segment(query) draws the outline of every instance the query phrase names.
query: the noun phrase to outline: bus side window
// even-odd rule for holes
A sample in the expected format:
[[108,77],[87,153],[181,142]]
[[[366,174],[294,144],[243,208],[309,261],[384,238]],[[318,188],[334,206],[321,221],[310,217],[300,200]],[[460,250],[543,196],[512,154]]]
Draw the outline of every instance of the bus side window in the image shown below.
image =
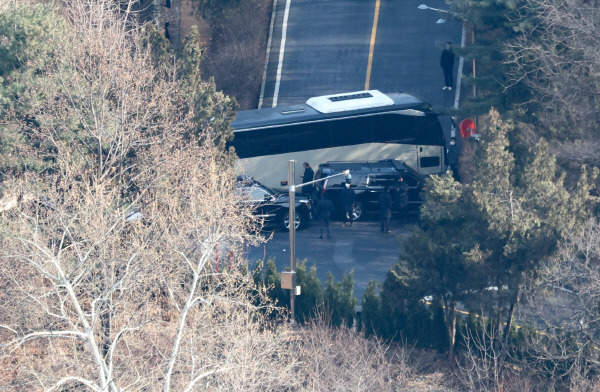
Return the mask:
[[277,128],[270,128],[266,129],[249,131],[246,143],[247,155],[245,156],[257,156],[278,154],[287,152],[290,146],[288,130]]
[[415,128],[415,117],[390,113],[373,117],[373,142],[382,142],[380,143],[392,142],[410,144],[414,144],[418,132]]
[[[373,116],[368,116],[366,117],[358,117],[331,122],[332,124],[332,133],[340,138],[343,138],[343,142],[347,145],[351,145],[367,143],[371,143]],[[336,141],[339,143],[342,141]]]
[[432,156],[430,157],[421,157],[420,160],[420,166],[421,168],[434,167],[440,166],[440,157],[436,156]]
[[304,151],[331,147],[331,139],[329,122],[316,122],[312,123],[308,123],[291,126],[288,127],[290,135],[290,151]]

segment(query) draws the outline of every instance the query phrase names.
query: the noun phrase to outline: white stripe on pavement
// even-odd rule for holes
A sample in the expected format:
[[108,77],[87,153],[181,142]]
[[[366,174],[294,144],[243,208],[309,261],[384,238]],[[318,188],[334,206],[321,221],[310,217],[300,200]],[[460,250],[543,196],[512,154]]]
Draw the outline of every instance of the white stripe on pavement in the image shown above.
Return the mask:
[[265,87],[266,85],[267,69],[269,61],[272,42],[272,38],[274,27],[275,18],[276,14],[277,0],[273,0],[272,11],[270,26],[267,45],[266,52],[266,57],[264,69],[259,98],[258,109],[261,109],[263,104]]
[[286,5],[282,27],[282,35],[280,48],[278,68],[277,71],[275,89],[273,97],[273,102],[272,107],[276,107],[277,105],[279,90],[280,86],[281,74],[283,63],[285,47],[285,43],[287,34],[287,26],[289,14],[290,4],[291,6],[291,0],[287,0]]

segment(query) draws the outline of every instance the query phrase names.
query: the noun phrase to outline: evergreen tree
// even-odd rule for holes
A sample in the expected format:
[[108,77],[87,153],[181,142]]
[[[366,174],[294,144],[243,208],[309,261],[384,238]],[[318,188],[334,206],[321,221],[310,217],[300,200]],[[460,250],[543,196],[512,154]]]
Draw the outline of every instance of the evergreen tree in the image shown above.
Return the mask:
[[322,308],[323,300],[323,291],[321,282],[317,276],[316,266],[314,264],[307,273],[306,267],[306,260],[305,260],[296,267],[297,284],[301,287],[301,295],[296,297],[296,318],[299,323],[305,323],[311,319],[316,317]]
[[285,306],[289,301],[289,297],[284,291],[281,287],[281,274],[277,270],[274,259],[268,259],[264,270],[262,276],[263,277],[262,282],[267,288],[267,294],[273,301],[277,306]]
[[558,175],[555,160],[549,153],[547,143],[542,139],[531,151],[532,159],[522,167],[515,167],[513,157],[509,150],[507,134],[511,126],[502,121],[496,111],[491,111],[489,130],[482,135],[482,147],[476,158],[477,166],[481,168],[476,174],[472,188],[472,202],[476,210],[487,223],[487,229],[479,244],[483,252],[478,254],[478,259],[486,264],[490,273],[489,283],[498,288],[494,294],[495,304],[491,309],[497,321],[497,331],[503,320],[506,324],[502,338],[505,344],[511,329],[515,307],[519,302],[524,280],[528,274],[536,271],[540,262],[551,256],[561,240],[587,217],[584,195],[589,191],[585,171],[582,176],[579,187],[570,193],[563,184],[564,175]]
[[483,223],[476,215],[468,202],[465,186],[455,181],[450,172],[442,176],[434,176],[429,179],[425,188],[426,200],[422,207],[422,223],[405,247],[406,255],[403,259],[406,265],[404,269],[412,274],[408,281],[409,289],[420,297],[428,295],[433,297],[433,302],[442,305],[447,333],[448,350],[450,359],[453,360],[457,317],[457,302],[466,303],[469,299],[470,293],[481,289],[483,282],[481,278],[482,266],[470,256],[475,246],[476,237]]
[[[535,23],[535,19],[521,12],[528,0],[496,0],[490,1],[468,0],[451,0],[450,4],[453,11],[457,12],[459,18],[467,22],[470,39],[470,45],[457,51],[465,57],[466,71],[474,59],[475,71],[464,77],[465,91],[469,93],[464,95],[461,111],[470,115],[479,115],[487,113],[492,106],[504,113],[515,111],[521,114],[528,113],[520,107],[525,103],[531,104],[531,92],[523,82],[513,79],[511,69],[507,62],[507,53],[506,49],[509,42],[526,29]],[[469,94],[473,86],[476,90],[476,96]]]
[[142,28],[142,44],[145,49],[149,50],[153,60],[154,66],[158,68],[168,68],[172,62],[173,51],[169,41],[156,27],[154,23],[147,23]]
[[331,317],[331,325],[337,327],[344,325],[347,327],[351,327],[354,319],[357,300],[353,295],[354,280],[352,272],[343,274],[342,282],[335,283],[332,273],[328,273],[328,278],[325,284],[324,293],[324,301],[325,309]]
[[502,121],[497,111],[491,111],[489,128],[482,132],[481,145],[475,156],[473,183],[457,184],[449,174],[430,177],[425,188],[426,200],[421,209],[422,223],[405,247],[406,252],[401,262],[390,271],[382,290],[382,311],[391,315],[391,329],[401,330],[401,323],[408,323],[407,303],[428,295],[443,306],[450,359],[454,352],[457,319],[456,306],[459,302],[473,309],[485,309],[496,323],[496,332],[505,323],[504,331],[497,334],[496,349],[502,348],[509,339],[515,309],[518,304],[526,277],[535,272],[541,262],[553,254],[559,242],[588,216],[586,205],[589,191],[587,173],[583,172],[577,189],[567,190],[564,184],[564,176],[559,175],[554,158],[549,153],[547,144],[543,139],[530,151],[531,159],[516,163],[509,144],[508,133],[512,128],[510,123]]
[[[3,118],[9,115],[18,117],[23,120],[21,125],[0,123],[0,181],[9,173],[20,173],[31,170],[37,172],[41,172],[53,163],[48,153],[50,148],[36,136],[37,121],[34,107],[36,99],[44,99],[39,86],[45,80],[47,67],[51,64],[58,49],[57,45],[51,45],[56,39],[67,36],[66,25],[63,18],[57,14],[53,6],[48,4],[35,4],[12,2],[6,12],[0,13],[0,37],[3,37],[3,43],[0,47],[0,108]],[[34,154],[35,150],[40,150],[38,154]]]
[[178,60],[179,78],[186,95],[193,101],[193,106],[189,108],[194,114],[193,118],[197,129],[197,135],[210,138],[218,148],[224,150],[226,142],[233,139],[233,130],[230,125],[235,116],[235,112],[238,106],[236,100],[218,91],[212,78],[207,81],[202,80],[201,73],[201,67],[204,54],[204,50],[201,45],[200,38],[197,27],[193,26],[185,39],[181,54]]
[[370,281],[368,284],[362,299],[362,310],[361,315],[362,327],[366,338],[377,333],[377,331],[381,329],[381,299],[378,292],[378,283],[374,281]]

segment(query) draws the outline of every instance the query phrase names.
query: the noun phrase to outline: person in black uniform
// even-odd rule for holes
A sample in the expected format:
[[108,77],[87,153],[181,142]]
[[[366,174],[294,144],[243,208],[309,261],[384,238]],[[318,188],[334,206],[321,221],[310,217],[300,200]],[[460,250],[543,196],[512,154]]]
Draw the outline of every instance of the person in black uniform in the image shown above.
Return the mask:
[[328,240],[330,237],[330,233],[329,228],[331,213],[334,209],[332,202],[328,198],[327,194],[323,194],[322,198],[319,202],[317,208],[317,213],[319,217],[320,225],[320,239],[323,239],[323,234],[324,230],[326,231]]
[[394,192],[394,202],[400,214],[400,219],[404,219],[408,220],[408,185],[405,181],[403,176],[398,178],[398,179],[395,185]]
[[390,188],[386,186],[384,192],[379,195],[379,209],[381,221],[381,233],[385,232],[390,233],[390,222],[392,207],[392,198],[390,194]]
[[[304,165],[304,172],[302,178],[302,182],[303,184],[314,180],[314,172],[313,170],[308,162],[304,162],[303,167]],[[312,195],[313,191],[313,185],[311,184],[312,185],[303,186],[302,188],[302,192],[308,195]]]
[[344,215],[343,218],[343,225],[344,227],[349,219],[350,225],[352,225],[353,221],[353,207],[355,199],[355,191],[351,188],[349,183],[345,183],[345,187],[342,190],[340,194],[340,200],[343,210]]
[[451,42],[447,42],[445,48],[442,52],[440,60],[440,65],[442,69],[444,74],[445,84],[443,88],[445,90],[452,90],[453,78],[453,70],[455,58],[454,54],[452,51]]
[[448,163],[449,168],[452,172],[453,176],[456,181],[460,181],[459,172],[459,151],[456,145],[456,139],[453,137],[451,137],[448,149],[447,151]]

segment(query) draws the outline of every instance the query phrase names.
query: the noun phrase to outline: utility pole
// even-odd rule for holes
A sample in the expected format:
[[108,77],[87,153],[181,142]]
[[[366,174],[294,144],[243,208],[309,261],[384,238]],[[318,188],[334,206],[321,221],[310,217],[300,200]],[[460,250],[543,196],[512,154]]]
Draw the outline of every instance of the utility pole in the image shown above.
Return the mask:
[[292,276],[290,295],[290,307],[292,323],[295,323],[295,293],[296,289],[295,268],[295,230],[296,232],[295,223],[295,160],[289,160],[288,173],[289,197],[289,231],[290,253],[290,269]]
[[[281,275],[281,289],[290,289],[290,309],[291,323],[296,324],[295,311],[295,299],[297,287],[296,284],[295,259],[295,236],[296,232],[295,221],[295,194],[296,190],[295,179],[295,160],[288,160],[288,167],[289,205],[289,233],[290,267],[290,271],[283,271]],[[346,175],[346,181],[350,181],[351,177],[349,169],[343,172],[301,184],[300,187],[324,181],[330,178],[337,177],[342,175]]]

